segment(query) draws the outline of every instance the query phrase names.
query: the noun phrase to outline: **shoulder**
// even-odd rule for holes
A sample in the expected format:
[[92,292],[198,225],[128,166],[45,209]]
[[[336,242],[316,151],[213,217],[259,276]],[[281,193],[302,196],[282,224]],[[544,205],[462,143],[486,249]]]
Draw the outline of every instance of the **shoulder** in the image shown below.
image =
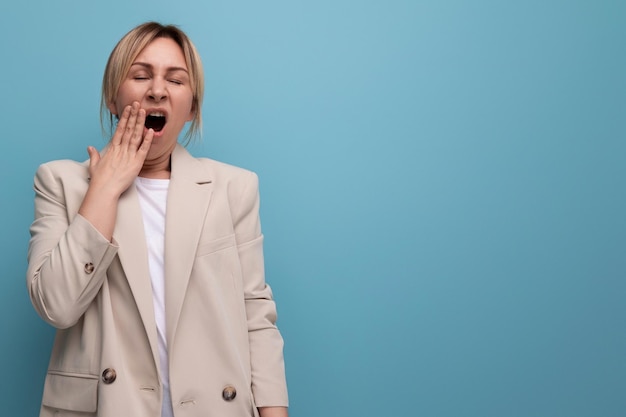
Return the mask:
[[37,170],[35,176],[35,181],[56,182],[61,182],[77,180],[83,181],[88,178],[89,173],[88,168],[88,163],[71,160],[54,160],[40,165]]
[[188,153],[188,151],[179,145],[174,151],[172,158],[172,175],[178,177],[192,178],[196,181],[201,182],[211,182],[215,185],[224,185],[231,186],[237,184],[258,183],[257,174],[248,169],[229,164],[205,157],[195,157]]
[[256,198],[259,190],[259,182],[257,174],[250,170],[208,158],[198,158],[199,162],[206,168],[215,187],[225,191],[234,205],[236,201],[245,200],[249,197]]
[[211,181],[215,180],[232,179],[242,177],[257,176],[253,172],[247,169],[232,165],[209,158],[192,156],[181,144],[177,145],[172,154],[172,174],[178,176],[189,178],[205,178]]
[[247,177],[256,176],[256,173],[248,169],[226,163],[212,159],[208,158],[196,158],[205,168],[209,172],[213,174],[218,177],[226,178],[230,178]]
[[67,159],[61,160],[54,160],[46,162],[40,165],[38,169],[45,169],[50,170],[54,172],[75,171],[77,170],[82,171],[88,169],[88,161],[83,161],[81,162],[73,160]]
[[70,160],[56,160],[40,165],[36,172],[33,184],[33,187],[37,196],[44,198],[44,200],[36,199],[36,201],[54,201],[62,205],[73,207],[77,210],[85,194],[89,184],[89,172],[87,163],[83,163]]

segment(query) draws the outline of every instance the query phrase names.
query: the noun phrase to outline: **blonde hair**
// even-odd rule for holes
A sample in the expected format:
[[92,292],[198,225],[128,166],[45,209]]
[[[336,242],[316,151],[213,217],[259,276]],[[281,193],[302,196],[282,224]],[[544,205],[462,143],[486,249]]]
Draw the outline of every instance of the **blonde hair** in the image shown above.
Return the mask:
[[109,56],[103,78],[100,111],[101,124],[104,132],[108,132],[105,126],[105,119],[110,134],[113,129],[113,115],[108,108],[109,104],[114,103],[120,86],[125,79],[133,63],[142,50],[156,38],[168,38],[174,40],[180,47],[183,53],[189,73],[191,89],[193,93],[192,108],[195,114],[185,138],[187,144],[192,137],[201,135],[201,108],[204,91],[204,80],[201,59],[195,47],[187,35],[180,29],[173,25],[165,25],[155,22],[146,22],[129,31],[117,44]]

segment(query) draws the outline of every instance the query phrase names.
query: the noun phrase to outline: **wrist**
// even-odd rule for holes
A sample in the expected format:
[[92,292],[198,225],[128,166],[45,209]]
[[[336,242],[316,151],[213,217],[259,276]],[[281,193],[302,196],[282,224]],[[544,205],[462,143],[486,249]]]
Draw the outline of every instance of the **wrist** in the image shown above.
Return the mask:
[[260,416],[261,417],[288,417],[288,408],[286,407],[259,407],[258,409]]

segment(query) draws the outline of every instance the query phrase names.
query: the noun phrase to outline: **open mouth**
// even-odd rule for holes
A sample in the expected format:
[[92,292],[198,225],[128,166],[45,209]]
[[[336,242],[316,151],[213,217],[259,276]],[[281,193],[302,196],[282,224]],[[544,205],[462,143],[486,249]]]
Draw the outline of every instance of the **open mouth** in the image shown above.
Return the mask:
[[147,115],[145,121],[145,127],[148,129],[152,129],[156,132],[160,132],[166,124],[166,116],[162,113],[152,113]]

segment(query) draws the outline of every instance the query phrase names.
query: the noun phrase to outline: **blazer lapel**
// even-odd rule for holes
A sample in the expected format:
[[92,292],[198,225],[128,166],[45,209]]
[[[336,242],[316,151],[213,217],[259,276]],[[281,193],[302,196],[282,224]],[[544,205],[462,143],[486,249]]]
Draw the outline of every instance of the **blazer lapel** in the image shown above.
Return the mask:
[[181,145],[177,145],[172,155],[172,170],[168,192],[165,233],[165,293],[167,337],[168,347],[172,345],[192,268],[196,254],[196,250],[211,196],[213,187],[210,175],[206,168],[196,159],[191,156]]
[[157,369],[159,363],[156,321],[155,321],[151,280],[149,271],[147,249],[143,224],[143,219],[135,185],[131,184],[118,201],[118,214],[113,236],[119,245],[118,255],[122,265],[135,300],[148,337]]

